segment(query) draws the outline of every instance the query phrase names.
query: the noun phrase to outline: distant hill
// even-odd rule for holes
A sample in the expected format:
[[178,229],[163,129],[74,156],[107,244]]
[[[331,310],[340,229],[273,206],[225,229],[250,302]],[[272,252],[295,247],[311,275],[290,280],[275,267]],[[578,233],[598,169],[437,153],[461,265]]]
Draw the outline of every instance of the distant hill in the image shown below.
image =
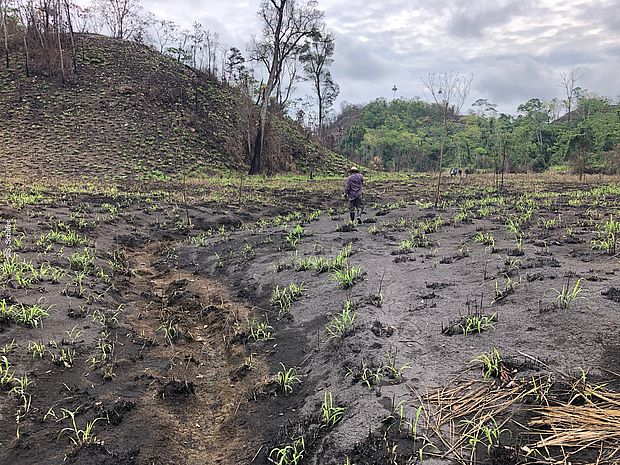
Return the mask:
[[[5,175],[22,175],[32,173],[39,175],[139,179],[160,177],[186,169],[207,173],[224,169],[248,170],[248,140],[252,144],[257,108],[236,90],[143,45],[96,35],[81,35],[77,37],[78,63],[76,77],[66,84],[40,76],[27,78],[20,66],[8,70],[0,65],[0,157]],[[313,143],[290,119],[273,116],[271,122],[272,134],[268,142],[267,168],[271,171],[322,172],[342,171],[348,163],[345,159]]]

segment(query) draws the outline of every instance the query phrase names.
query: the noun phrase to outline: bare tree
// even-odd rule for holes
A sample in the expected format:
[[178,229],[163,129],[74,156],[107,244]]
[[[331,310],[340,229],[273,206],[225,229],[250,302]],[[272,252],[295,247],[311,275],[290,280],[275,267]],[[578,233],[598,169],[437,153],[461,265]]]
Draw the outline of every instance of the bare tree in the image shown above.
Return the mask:
[[286,110],[291,95],[295,89],[295,84],[300,81],[299,70],[299,66],[298,54],[294,53],[285,61],[282,74],[279,79],[276,88],[276,99],[282,112]]
[[217,66],[216,63],[216,54],[218,50],[219,46],[219,34],[216,32],[212,32],[207,30],[204,37],[205,51],[207,60],[206,71],[210,74],[215,75]]
[[[24,48],[25,68],[26,76],[29,77],[30,75],[30,57],[26,32],[25,31],[22,35],[23,46]],[[27,31],[27,26],[28,22],[26,13],[26,9],[21,5],[21,1],[17,3],[18,8],[16,9],[17,13],[17,17],[23,30]]]
[[204,47],[206,32],[201,23],[195,21],[192,26],[192,31],[189,38],[190,40],[190,47],[192,58],[192,62],[191,64],[193,68],[202,68],[202,51]]
[[163,54],[166,47],[169,44],[175,39],[178,29],[178,25],[172,21],[168,20],[156,20],[153,24],[157,42],[159,47],[159,51]]
[[93,33],[100,33],[103,28],[103,18],[97,14],[96,10],[91,6],[87,7],[83,7],[74,3],[70,3],[72,22],[73,23],[75,32],[80,33],[92,32]]
[[0,0],[0,20],[2,27],[4,39],[5,56],[6,68],[9,68],[10,64],[9,57],[8,34],[8,28],[7,24],[8,20],[8,0]]
[[438,176],[435,200],[435,207],[437,207],[440,198],[443,162],[446,143],[449,135],[449,122],[450,118],[456,118],[460,113],[462,107],[469,93],[473,76],[462,76],[458,73],[448,72],[450,73],[433,73],[429,74],[427,79],[423,79],[422,82],[425,89],[430,95],[442,114],[444,131],[441,141],[438,165]]
[[282,74],[284,64],[289,56],[298,48],[304,39],[317,31],[323,16],[323,12],[317,9],[317,2],[312,0],[263,0],[258,14],[263,24],[263,35],[261,40],[252,44],[252,56],[254,60],[265,63],[267,69],[268,77],[262,91],[258,130],[249,174],[259,173],[262,169],[262,156],[265,145],[265,134],[270,100],[276,86]]
[[562,83],[561,84],[565,91],[566,97],[564,101],[565,106],[567,110],[567,119],[570,123],[571,117],[571,111],[573,107],[573,103],[576,99],[581,88],[577,86],[578,81],[581,79],[581,75],[578,69],[576,68],[571,70],[567,73],[563,72],[559,73],[561,74]]
[[139,13],[140,7],[139,0],[95,0],[95,5],[107,24],[111,36],[116,38],[123,39],[130,38],[140,24],[139,17]]
[[326,108],[329,108],[339,93],[339,87],[333,80],[331,75],[327,68],[333,63],[333,56],[335,49],[335,43],[333,34],[328,31],[322,30],[311,36],[310,40],[304,44],[300,58],[306,78],[312,82],[317,99],[318,109],[318,133],[320,138],[323,139],[323,133]]

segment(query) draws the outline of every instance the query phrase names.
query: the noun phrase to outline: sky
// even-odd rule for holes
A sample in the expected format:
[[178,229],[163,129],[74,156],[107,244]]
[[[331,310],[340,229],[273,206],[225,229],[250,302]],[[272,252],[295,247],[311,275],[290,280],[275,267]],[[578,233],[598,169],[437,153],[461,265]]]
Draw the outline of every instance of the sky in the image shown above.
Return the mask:
[[[325,11],[325,22],[336,36],[336,50],[331,72],[340,89],[337,107],[346,102],[355,104],[368,102],[378,97],[393,98],[392,87],[397,86],[396,98],[427,98],[421,81],[431,73],[454,72],[473,77],[470,95],[464,111],[479,97],[498,105],[500,111],[514,114],[518,105],[533,97],[545,100],[563,96],[560,73],[576,69],[580,78],[578,86],[616,101],[620,98],[620,0],[374,0],[318,0],[318,8]],[[251,36],[260,34],[261,27],[257,13],[261,0],[142,0],[142,6],[159,17],[173,20],[185,28],[198,21],[219,34],[223,45],[236,47],[245,52]]]

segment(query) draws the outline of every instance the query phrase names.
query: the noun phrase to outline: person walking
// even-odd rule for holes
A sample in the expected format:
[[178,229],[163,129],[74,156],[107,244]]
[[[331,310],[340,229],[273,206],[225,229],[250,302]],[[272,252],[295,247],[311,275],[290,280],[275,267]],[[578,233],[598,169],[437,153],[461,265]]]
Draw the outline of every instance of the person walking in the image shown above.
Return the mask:
[[349,202],[349,213],[351,222],[360,224],[362,223],[361,216],[363,209],[363,203],[362,199],[363,193],[363,182],[364,180],[362,175],[357,167],[354,166],[349,169],[349,175],[346,182],[344,193]]

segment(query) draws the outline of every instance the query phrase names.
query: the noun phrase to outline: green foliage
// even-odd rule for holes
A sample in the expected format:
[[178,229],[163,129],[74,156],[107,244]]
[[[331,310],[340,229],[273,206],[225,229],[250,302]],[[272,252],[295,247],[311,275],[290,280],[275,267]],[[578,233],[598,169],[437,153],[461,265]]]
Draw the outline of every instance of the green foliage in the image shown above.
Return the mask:
[[[485,170],[501,170],[503,166],[513,170],[545,170],[553,164],[571,164],[577,172],[583,172],[588,166],[599,167],[604,164],[601,154],[613,151],[620,143],[620,126],[618,122],[618,108],[605,98],[584,94],[578,101],[578,110],[571,112],[571,119],[556,120],[559,111],[557,99],[545,102],[534,98],[519,105],[517,117],[497,113],[495,106],[484,99],[475,102],[469,114],[454,119],[446,146],[445,166],[467,167]],[[340,143],[342,151],[348,155],[355,154],[367,165],[387,170],[410,169],[425,171],[436,169],[442,134],[441,112],[435,105],[416,99],[409,100],[401,98],[389,102],[384,99],[378,99],[357,110],[345,107],[343,113],[359,114],[346,129]],[[611,162],[606,166],[612,170]]]

